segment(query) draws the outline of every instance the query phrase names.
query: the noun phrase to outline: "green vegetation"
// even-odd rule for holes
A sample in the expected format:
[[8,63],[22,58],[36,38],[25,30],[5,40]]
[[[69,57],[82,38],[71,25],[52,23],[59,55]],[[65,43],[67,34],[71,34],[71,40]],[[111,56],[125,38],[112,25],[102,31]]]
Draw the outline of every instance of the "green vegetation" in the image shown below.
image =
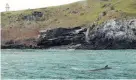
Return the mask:
[[[65,27],[73,27],[86,24],[90,24],[97,21],[99,23],[103,22],[109,19],[116,18],[133,17],[135,17],[136,15],[136,1],[134,0],[85,0],[87,1],[82,1],[66,5],[56,6],[46,8],[34,9],[18,11],[4,12],[2,12],[2,18],[1,16],[2,24],[2,28],[13,27],[21,27],[19,28],[30,27],[47,28]],[[22,19],[24,16],[31,15],[34,11],[38,11],[43,13],[44,15],[41,19],[37,21],[35,20],[30,21]]]

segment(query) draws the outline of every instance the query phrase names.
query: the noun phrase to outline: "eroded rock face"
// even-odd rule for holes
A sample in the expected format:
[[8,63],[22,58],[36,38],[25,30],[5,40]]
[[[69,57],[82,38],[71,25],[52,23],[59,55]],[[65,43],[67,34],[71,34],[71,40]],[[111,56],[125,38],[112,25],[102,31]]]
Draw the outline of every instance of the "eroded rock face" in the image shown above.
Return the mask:
[[40,40],[39,38],[38,46],[43,46],[45,48],[57,46],[59,47],[60,45],[61,47],[65,45],[69,46],[65,48],[68,48],[70,46],[75,46],[71,48],[80,49],[136,49],[136,19],[131,19],[133,20],[110,20],[100,25],[96,26],[93,25],[88,28],[84,28],[78,27],[69,29],[63,28],[59,28],[46,31],[42,34]]
[[39,36],[38,39],[34,39],[27,41],[29,40],[24,40],[24,42],[20,41],[10,41],[4,44],[2,44],[2,48],[34,48],[41,48],[46,49],[50,48],[63,49],[136,49],[136,19],[132,19],[130,20],[110,20],[101,24],[102,25],[92,25],[86,28],[81,27],[69,28],[59,28],[48,30],[43,30],[41,31]]
[[136,19],[132,19],[134,20],[111,20],[104,23],[99,26],[98,26],[94,29],[93,29],[89,35],[90,41],[89,41],[92,46],[93,44],[93,48],[100,49],[131,49],[136,48]]
[[56,46],[68,45],[75,44],[84,43],[85,39],[85,34],[84,34],[86,31],[86,29],[79,27],[75,27],[77,28],[60,28],[44,31],[46,32],[42,32],[38,41],[38,46],[41,46],[45,48]]

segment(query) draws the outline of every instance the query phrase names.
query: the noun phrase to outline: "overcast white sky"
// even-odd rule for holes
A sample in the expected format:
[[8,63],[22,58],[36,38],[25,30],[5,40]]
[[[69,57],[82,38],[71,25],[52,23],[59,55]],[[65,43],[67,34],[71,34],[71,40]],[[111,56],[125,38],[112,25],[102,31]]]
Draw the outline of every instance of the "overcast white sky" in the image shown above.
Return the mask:
[[0,12],[6,11],[5,10],[6,3],[8,3],[10,7],[10,11],[20,10],[25,9],[29,9],[30,8],[31,9],[45,7],[50,6],[54,6],[59,5],[66,4],[78,1],[81,1],[79,0],[0,0]]

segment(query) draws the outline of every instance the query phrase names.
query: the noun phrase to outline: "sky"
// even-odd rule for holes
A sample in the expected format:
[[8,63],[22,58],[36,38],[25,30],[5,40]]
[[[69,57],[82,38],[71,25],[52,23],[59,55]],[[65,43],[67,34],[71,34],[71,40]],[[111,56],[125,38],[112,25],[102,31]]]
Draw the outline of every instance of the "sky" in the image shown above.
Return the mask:
[[71,3],[78,1],[81,1],[79,0],[0,0],[0,12],[6,11],[6,9],[5,9],[7,2],[9,4],[10,8],[9,10],[12,11],[20,10],[29,9],[42,8],[43,7],[54,6],[66,4]]

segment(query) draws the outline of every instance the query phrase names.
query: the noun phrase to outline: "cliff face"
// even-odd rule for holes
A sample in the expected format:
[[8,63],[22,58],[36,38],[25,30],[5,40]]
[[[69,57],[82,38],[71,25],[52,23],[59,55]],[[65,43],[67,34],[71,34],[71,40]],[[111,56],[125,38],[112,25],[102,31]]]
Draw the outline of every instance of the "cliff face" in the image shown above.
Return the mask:
[[[77,48],[74,46],[78,44],[82,44],[86,43],[85,40],[85,36],[86,28],[76,27],[74,28],[60,28],[44,31],[46,32],[42,32],[39,38],[38,42],[38,46],[40,46],[44,48],[55,47],[53,46],[58,46],[58,47],[62,46],[66,45],[65,46],[67,45],[66,49],[67,48],[74,48],[72,47]],[[74,45],[73,46],[73,47],[70,46]]]
[[[42,45],[44,47],[57,46],[66,45],[73,46],[77,49],[135,49],[136,47],[136,19],[131,19],[133,20],[110,20],[100,25],[93,25],[89,27],[91,28],[81,28],[79,27],[70,29],[62,28],[55,29],[47,31],[43,34],[41,35],[42,37],[40,39],[39,45]],[[74,48],[73,47],[69,47],[72,48]]]
[[[44,8],[15,11],[2,12],[1,15],[1,38],[2,48],[52,48],[50,47],[57,48],[88,49],[106,49],[127,48],[134,48],[135,45],[133,44],[135,40],[133,36],[134,32],[131,26],[136,26],[131,24],[130,23],[129,28],[126,27],[131,20],[125,21],[117,20],[119,21],[109,20],[112,19],[116,19],[131,18],[136,17],[136,1],[134,0],[85,0],[77,2],[71,4],[56,6]],[[101,25],[80,26],[82,25],[88,25],[94,22],[96,22]],[[45,29],[48,31],[43,31],[43,33],[41,33],[39,38],[37,39],[38,34],[39,36],[39,31]],[[75,28],[73,28],[77,26],[79,26],[80,27]],[[51,29],[52,30],[47,30],[47,29]],[[104,22],[106,23],[101,23]],[[88,28],[83,28],[86,27]]]
[[110,20],[98,26],[97,26],[90,32],[88,38],[89,36],[89,44],[92,45],[93,45],[92,48],[97,49],[131,49],[136,48],[136,19],[132,19],[130,20]]
[[[91,25],[87,28],[83,27],[84,26],[80,26],[73,28],[58,28],[49,30],[41,31],[38,38],[34,40],[31,40],[30,43],[32,42],[37,45],[34,45],[32,44],[26,47],[25,46],[27,45],[23,44],[19,45],[21,47],[19,47],[20,49],[23,45],[24,48],[45,48],[43,49],[52,48],[70,49],[136,49],[136,19],[133,19],[129,20],[110,20],[101,24],[102,25]],[[15,44],[12,42],[11,44],[11,41],[9,46],[9,44],[5,44],[8,46],[7,48],[18,48],[17,46],[15,47],[11,47]],[[6,48],[5,46],[4,44],[2,47],[2,48]],[[17,43],[16,45],[18,45]]]

